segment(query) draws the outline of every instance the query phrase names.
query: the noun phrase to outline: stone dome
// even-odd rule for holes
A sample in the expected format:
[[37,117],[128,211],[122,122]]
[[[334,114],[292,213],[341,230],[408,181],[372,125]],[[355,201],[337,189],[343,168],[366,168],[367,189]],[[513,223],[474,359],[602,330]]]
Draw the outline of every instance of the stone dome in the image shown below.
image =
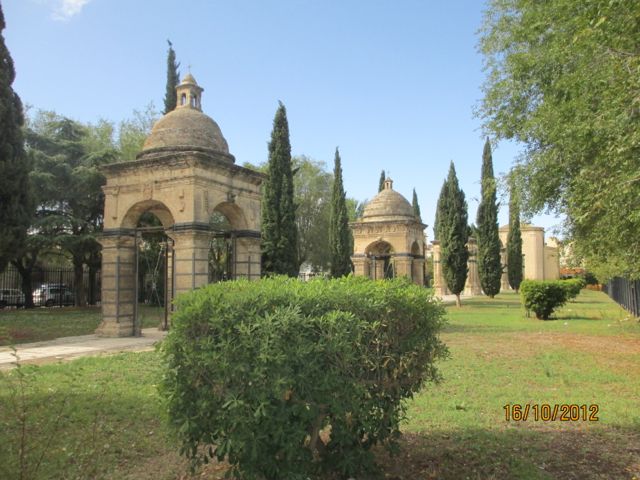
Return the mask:
[[176,108],[162,117],[153,127],[143,146],[140,157],[157,149],[180,152],[194,150],[224,154],[232,161],[233,157],[229,153],[228,145],[219,127],[215,121],[201,111],[201,96],[203,89],[199,86],[192,74],[188,73],[176,88],[177,100]]
[[205,114],[194,108],[182,107],[174,110],[162,117],[153,127],[143,146],[142,152],[159,148],[172,148],[178,150],[187,150],[193,147],[201,149],[229,154],[228,145],[215,121]]
[[384,189],[369,202],[363,211],[362,221],[366,222],[409,220],[416,221],[417,219],[414,213],[412,205],[400,194],[392,189],[392,179],[387,179],[384,185]]

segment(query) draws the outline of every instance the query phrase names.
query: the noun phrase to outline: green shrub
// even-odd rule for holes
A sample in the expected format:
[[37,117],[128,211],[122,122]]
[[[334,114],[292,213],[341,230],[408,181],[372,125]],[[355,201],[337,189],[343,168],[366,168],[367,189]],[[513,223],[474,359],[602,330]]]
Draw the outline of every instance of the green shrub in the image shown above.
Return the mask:
[[330,280],[318,279],[305,283],[292,279],[278,277],[257,282],[238,281],[213,284],[180,297],[171,330],[162,347],[166,371],[161,389],[167,401],[170,422],[182,445],[182,452],[196,464],[213,458],[226,459],[232,466],[234,474],[247,479],[292,479],[325,478],[334,474],[351,476],[371,470],[374,466],[370,448],[379,442],[392,446],[399,433],[399,423],[404,417],[403,400],[409,398],[427,382],[439,379],[434,360],[447,356],[447,350],[436,334],[445,322],[443,307],[434,300],[430,291],[413,285],[405,279],[374,282],[357,276]]
[[577,297],[582,289],[586,287],[586,283],[584,279],[579,277],[563,280],[559,282],[566,291],[567,300],[571,300]]
[[566,303],[567,299],[567,288],[562,281],[548,281],[526,280],[521,283],[520,290],[521,297],[525,308],[529,311],[533,311],[538,319],[547,320],[556,308],[560,307]]

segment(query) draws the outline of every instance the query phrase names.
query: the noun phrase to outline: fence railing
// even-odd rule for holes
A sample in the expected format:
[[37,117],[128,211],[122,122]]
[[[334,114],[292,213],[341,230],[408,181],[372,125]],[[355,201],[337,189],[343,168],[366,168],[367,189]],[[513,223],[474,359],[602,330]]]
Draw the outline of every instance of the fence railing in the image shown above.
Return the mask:
[[[32,273],[31,282],[32,289],[34,290],[43,284],[62,284],[74,291],[75,283],[75,278],[73,268],[65,267],[35,267]],[[83,283],[87,301],[90,304],[94,304],[100,300],[100,271],[97,271],[92,283],[88,270],[86,268],[83,274]],[[21,290],[22,286],[22,279],[20,274],[13,264],[9,264],[6,268],[0,275],[0,288],[5,289],[16,289]]]
[[640,281],[635,281],[617,277],[615,277],[609,281],[604,290],[611,298],[635,316],[640,317]]

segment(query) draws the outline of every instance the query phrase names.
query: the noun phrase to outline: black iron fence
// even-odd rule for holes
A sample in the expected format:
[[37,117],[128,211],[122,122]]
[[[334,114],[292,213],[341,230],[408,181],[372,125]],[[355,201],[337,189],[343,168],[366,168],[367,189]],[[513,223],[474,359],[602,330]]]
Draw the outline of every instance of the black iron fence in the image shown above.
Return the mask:
[[[63,285],[73,292],[75,291],[75,277],[73,268],[67,267],[35,267],[32,272],[31,277],[32,292],[42,285],[51,284],[59,284]],[[87,303],[94,306],[100,299],[100,271],[95,272],[92,276],[87,268],[83,273],[83,285]],[[4,271],[0,273],[0,289],[22,289],[22,278],[19,272],[14,265],[9,264]]]
[[610,297],[624,308],[637,317],[640,316],[640,281],[635,281],[617,277],[612,279],[611,279],[605,287],[604,290]]

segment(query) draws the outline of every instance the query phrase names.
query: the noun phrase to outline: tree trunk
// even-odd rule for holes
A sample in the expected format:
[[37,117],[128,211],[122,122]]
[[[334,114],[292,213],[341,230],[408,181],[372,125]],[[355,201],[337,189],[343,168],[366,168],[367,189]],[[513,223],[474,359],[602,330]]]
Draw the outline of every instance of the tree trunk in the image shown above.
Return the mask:
[[35,262],[27,261],[27,266],[23,265],[21,260],[19,261],[15,260],[10,262],[15,266],[19,273],[21,277],[21,290],[25,297],[25,301],[24,308],[29,309],[34,308],[33,295],[32,279],[32,275],[33,269]]
[[74,257],[73,261],[74,275],[74,284],[75,302],[75,306],[82,307],[86,306],[86,297],[83,279],[84,268],[83,270],[84,263],[82,258],[78,258]]
[[456,295],[456,305],[457,307],[461,307],[460,293],[459,295],[459,293],[454,295]]

